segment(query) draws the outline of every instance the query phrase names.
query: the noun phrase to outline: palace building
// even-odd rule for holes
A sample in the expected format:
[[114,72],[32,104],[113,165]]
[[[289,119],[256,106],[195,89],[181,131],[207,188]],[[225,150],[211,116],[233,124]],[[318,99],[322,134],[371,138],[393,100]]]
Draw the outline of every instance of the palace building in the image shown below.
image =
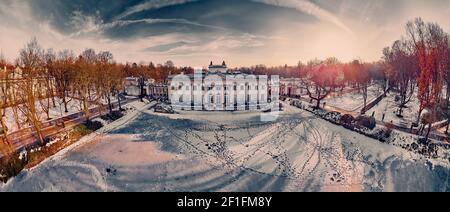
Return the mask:
[[[210,110],[229,111],[252,110],[264,110],[268,108],[273,100],[278,99],[279,86],[278,79],[270,79],[266,76],[257,76],[245,74],[234,73],[228,69],[225,62],[220,65],[215,65],[211,62],[207,70],[197,71],[193,74],[187,74],[173,75],[169,76],[169,86],[168,90],[170,103],[175,109],[182,110]],[[271,93],[278,94],[271,97]]]

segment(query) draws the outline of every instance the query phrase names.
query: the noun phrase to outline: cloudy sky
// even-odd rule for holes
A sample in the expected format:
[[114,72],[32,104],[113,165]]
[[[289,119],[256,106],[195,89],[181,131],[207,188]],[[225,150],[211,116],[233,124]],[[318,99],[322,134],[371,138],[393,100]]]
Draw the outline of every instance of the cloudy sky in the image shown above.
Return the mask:
[[4,57],[12,61],[26,42],[35,36],[43,47],[57,50],[72,49],[77,53],[89,47],[98,50],[110,50],[114,55],[116,60],[122,62],[150,62],[161,63],[172,59],[176,65],[205,66],[212,60],[218,63],[225,59],[232,67],[259,64],[273,65],[295,64],[300,60],[305,61],[310,59],[334,56],[343,61],[347,61],[357,58],[367,61],[379,60],[382,49],[404,34],[404,26],[407,21],[419,16],[428,21],[438,22],[446,31],[450,31],[450,0],[444,0],[94,0],[0,0],[0,50]]

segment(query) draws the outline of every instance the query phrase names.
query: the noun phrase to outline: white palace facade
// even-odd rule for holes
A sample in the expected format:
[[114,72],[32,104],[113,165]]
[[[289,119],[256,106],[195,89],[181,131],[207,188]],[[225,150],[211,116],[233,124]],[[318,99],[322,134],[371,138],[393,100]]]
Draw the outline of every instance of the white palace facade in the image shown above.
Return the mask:
[[[169,86],[168,90],[170,103],[177,110],[200,110],[229,111],[252,110],[262,110],[269,109],[270,103],[278,99],[279,87],[278,78],[269,80],[267,76],[257,76],[232,72],[227,67],[225,62],[220,65],[215,65],[211,62],[207,70],[197,71],[193,74],[187,74],[173,75],[169,76]],[[272,97],[272,93],[277,94]]]

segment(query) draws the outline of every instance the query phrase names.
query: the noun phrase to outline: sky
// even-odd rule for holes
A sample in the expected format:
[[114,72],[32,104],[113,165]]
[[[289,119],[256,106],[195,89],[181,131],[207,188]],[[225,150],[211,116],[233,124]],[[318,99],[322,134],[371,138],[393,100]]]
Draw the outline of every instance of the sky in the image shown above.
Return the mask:
[[152,62],[156,64],[171,60],[178,66],[200,67],[209,65],[210,60],[219,63],[225,60],[230,67],[237,67],[261,64],[270,66],[287,64],[291,65],[317,58],[322,59],[333,56],[344,62],[359,59],[367,62],[380,60],[382,53],[382,49],[401,37],[405,32],[405,23],[417,17],[422,17],[425,21],[438,22],[448,33],[450,29],[450,0],[444,0],[113,0],[0,0],[0,52],[6,59],[13,61],[26,43],[35,37],[44,49],[51,48],[57,51],[71,49],[77,54],[87,48],[92,48],[98,51],[111,51],[118,62]]

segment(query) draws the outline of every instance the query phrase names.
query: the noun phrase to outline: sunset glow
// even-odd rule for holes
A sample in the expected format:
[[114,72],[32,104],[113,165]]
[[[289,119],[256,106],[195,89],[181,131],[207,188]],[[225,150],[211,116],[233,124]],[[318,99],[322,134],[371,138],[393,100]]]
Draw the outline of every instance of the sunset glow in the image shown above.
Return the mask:
[[303,0],[251,0],[151,1],[113,1],[60,1],[40,0],[26,1],[2,0],[0,7],[0,48],[3,55],[11,61],[25,43],[35,36],[43,46],[57,50],[68,48],[81,52],[87,47],[102,50],[110,50],[119,62],[136,61],[162,63],[170,59],[180,66],[202,66],[210,60],[230,60],[232,67],[261,64],[270,65],[295,65],[300,60],[305,61],[316,58],[323,59],[333,55],[344,62],[359,58],[365,61],[378,61],[382,55],[381,50],[404,33],[404,23],[416,17],[421,17],[429,21],[438,22],[444,27],[450,25],[450,2],[437,0],[381,0],[377,1],[345,0],[330,1],[326,0],[307,1]]

